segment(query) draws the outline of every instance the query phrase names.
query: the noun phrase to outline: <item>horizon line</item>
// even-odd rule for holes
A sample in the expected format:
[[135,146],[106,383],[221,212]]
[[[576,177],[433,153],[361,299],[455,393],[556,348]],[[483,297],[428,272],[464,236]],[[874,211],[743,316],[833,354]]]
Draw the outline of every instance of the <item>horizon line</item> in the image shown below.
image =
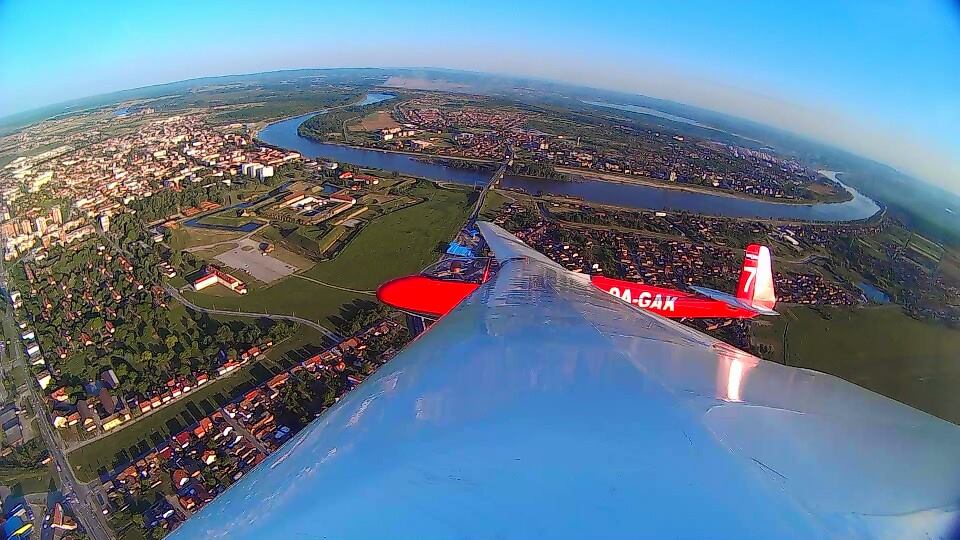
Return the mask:
[[[141,86],[122,88],[100,93],[81,96],[26,109],[0,116],[0,129],[13,117],[32,113],[59,106],[68,107],[71,103],[126,92],[131,92],[170,85],[212,79],[261,75],[265,74],[308,71],[361,70],[367,69],[378,70],[431,70],[495,76],[563,85],[590,90],[618,93],[676,104],[726,116],[733,119],[754,123],[769,129],[778,130],[812,143],[824,145],[889,168],[897,173],[910,179],[953,194],[958,194],[934,181],[906,172],[888,163],[827,141],[761,120],[745,117],[737,114],[676,100],[654,96],[638,92],[592,86],[548,78],[508,73],[425,65],[417,66],[370,66],[326,67],[304,67],[248,72],[214,74],[160,82]],[[11,129],[11,133],[21,130],[63,114],[79,114],[88,109],[78,109],[74,111],[67,110],[24,123]],[[108,106],[104,104],[88,108],[94,110]],[[757,141],[769,146],[767,141]]]

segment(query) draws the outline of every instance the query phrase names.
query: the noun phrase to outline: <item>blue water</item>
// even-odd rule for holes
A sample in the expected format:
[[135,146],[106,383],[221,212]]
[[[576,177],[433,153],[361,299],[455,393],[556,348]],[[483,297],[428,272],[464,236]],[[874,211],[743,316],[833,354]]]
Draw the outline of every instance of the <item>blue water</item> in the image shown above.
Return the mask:
[[357,103],[351,106],[363,106],[380,102],[395,98],[396,96],[393,94],[381,93],[368,93],[364,98],[364,99]]
[[593,101],[585,101],[583,102],[591,105],[644,114],[699,127],[721,131],[720,129],[691,119],[666,113],[658,110],[642,106],[618,104],[614,104],[610,103]]
[[193,218],[184,222],[185,225],[190,227],[203,229],[218,230],[237,232],[252,232],[262,225],[262,223],[254,221],[248,222],[240,226],[232,226],[208,224],[200,223],[198,220],[203,218],[199,217],[197,218]]
[[858,282],[856,285],[871,302],[882,304],[889,303],[891,300],[889,296],[883,291],[871,284],[866,282]]
[[[646,209],[692,212],[711,215],[818,221],[850,221],[868,218],[880,210],[875,202],[846,185],[846,189],[854,196],[852,200],[840,203],[802,205],[743,199],[715,194],[692,192],[651,186],[622,184],[590,179],[574,182],[507,176],[500,182],[503,188],[518,188],[532,194],[541,193],[577,197],[586,201]],[[342,145],[318,142],[299,135],[297,129],[302,122],[317,113],[310,113],[270,124],[258,133],[258,138],[267,143],[299,152],[306,157],[340,161],[366,167],[377,168],[430,179],[469,185],[484,184],[489,181],[490,173],[449,167],[433,162],[423,161],[414,156],[371,149],[356,148]],[[366,101],[378,97],[375,102],[394,97],[382,94],[370,94]]]

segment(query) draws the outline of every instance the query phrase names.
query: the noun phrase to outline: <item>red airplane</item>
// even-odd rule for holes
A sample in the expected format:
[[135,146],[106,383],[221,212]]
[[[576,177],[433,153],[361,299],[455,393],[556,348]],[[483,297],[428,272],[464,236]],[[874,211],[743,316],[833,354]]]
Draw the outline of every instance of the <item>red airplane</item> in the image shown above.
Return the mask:
[[[773,309],[776,303],[770,252],[766,246],[752,244],[747,246],[737,289],[734,295],[702,287],[693,287],[694,293],[594,275],[588,277],[594,286],[619,298],[626,302],[669,318],[752,318],[758,315],[777,315]],[[385,283],[378,288],[377,297],[381,302],[406,312],[433,318],[442,317],[489,279],[491,273],[496,271],[496,261],[489,257],[473,258],[451,258],[438,262],[417,275],[398,278]]]

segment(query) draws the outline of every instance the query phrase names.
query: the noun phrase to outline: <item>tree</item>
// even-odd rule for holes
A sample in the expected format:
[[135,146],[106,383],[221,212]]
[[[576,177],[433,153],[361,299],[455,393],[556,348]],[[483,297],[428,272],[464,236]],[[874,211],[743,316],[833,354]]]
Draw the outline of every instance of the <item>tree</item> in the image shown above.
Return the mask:
[[217,330],[216,334],[217,340],[222,344],[226,344],[234,342],[234,335],[232,330],[228,324],[221,324]]

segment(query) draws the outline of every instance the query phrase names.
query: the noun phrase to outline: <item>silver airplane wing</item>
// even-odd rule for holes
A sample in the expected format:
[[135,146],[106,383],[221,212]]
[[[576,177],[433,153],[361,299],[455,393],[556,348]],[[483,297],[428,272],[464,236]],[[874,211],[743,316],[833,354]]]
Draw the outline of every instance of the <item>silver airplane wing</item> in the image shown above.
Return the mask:
[[492,224],[480,223],[481,231],[503,265],[498,274],[385,366],[175,532],[174,538],[470,539],[592,538],[761,539],[861,539],[954,538],[960,489],[960,427],[826,374],[769,363],[676,323],[628,305],[593,288],[583,276],[566,271]]

